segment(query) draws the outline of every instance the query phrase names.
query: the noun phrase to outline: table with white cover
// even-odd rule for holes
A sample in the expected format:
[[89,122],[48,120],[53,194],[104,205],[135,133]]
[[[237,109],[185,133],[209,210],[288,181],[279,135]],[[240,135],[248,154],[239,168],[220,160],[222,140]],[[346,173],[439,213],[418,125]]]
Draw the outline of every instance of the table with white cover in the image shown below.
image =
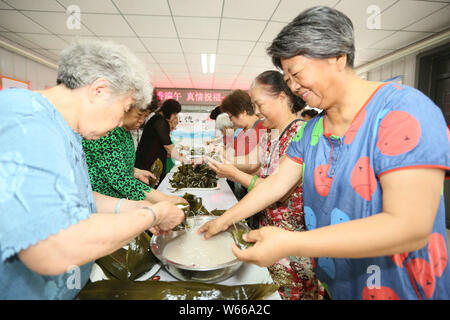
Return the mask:
[[[176,192],[168,190],[169,186],[169,180],[173,174],[177,169],[175,166],[171,171],[158,186],[158,191],[168,194],[183,196],[185,192],[191,193],[198,197],[201,197],[203,204],[208,211],[215,209],[228,209],[237,203],[237,200],[228,184],[224,178],[218,180],[219,190],[203,191],[196,190],[188,191],[181,190]],[[267,269],[253,264],[243,263],[240,269],[231,277],[218,283],[224,285],[242,285],[247,284],[274,283]],[[165,281],[178,281],[163,268],[162,267],[156,275],[160,276],[160,280]],[[281,298],[277,290],[275,293],[265,299],[272,300],[280,300]]]

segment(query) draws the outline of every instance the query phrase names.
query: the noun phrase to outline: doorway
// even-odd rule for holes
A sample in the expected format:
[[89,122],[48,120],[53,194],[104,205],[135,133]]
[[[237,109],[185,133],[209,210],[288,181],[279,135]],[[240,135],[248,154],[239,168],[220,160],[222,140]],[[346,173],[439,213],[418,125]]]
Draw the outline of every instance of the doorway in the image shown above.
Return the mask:
[[[417,87],[420,90],[430,98],[436,105],[440,107],[444,115],[448,128],[450,128],[450,42],[426,52],[422,53],[417,56],[417,62],[418,78],[416,79]],[[450,229],[450,171],[447,171],[444,186],[444,194],[446,213],[446,224],[448,229]]]

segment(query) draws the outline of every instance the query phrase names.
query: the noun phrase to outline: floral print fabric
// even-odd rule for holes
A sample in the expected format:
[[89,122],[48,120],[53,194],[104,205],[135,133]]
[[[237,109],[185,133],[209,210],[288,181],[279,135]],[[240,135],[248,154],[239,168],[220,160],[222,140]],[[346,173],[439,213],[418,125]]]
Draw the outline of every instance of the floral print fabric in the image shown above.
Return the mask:
[[[286,257],[268,268],[274,282],[280,286],[279,292],[282,298],[294,300],[303,299],[323,299],[324,289],[317,280],[314,273],[311,259],[304,257]],[[288,198],[276,203],[265,209],[260,218],[260,227],[269,226],[275,226],[286,230],[295,231],[305,231],[305,225],[303,205],[302,187],[300,182]],[[301,121],[295,121],[285,131],[279,139],[272,140],[272,135],[270,129],[262,138],[261,144],[263,147],[261,161],[261,166],[260,177],[265,178],[274,172],[278,166],[280,157],[284,156],[292,139],[300,129]]]

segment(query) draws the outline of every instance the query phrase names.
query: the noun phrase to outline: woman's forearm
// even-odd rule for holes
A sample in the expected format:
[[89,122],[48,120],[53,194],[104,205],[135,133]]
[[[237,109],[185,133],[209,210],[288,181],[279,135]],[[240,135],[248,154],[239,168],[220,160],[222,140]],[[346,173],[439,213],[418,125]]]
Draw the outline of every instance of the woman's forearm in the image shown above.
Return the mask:
[[[243,172],[236,168],[233,173],[231,179],[236,182],[240,184],[246,188],[248,188],[254,176],[250,174]],[[254,186],[255,186],[263,181],[265,179],[259,178],[258,178],[255,183]]]
[[[93,192],[93,194],[97,209],[97,212],[110,213],[115,213],[118,204],[121,199],[108,196],[101,194],[97,192]],[[120,212],[124,212],[138,209],[144,206],[144,202],[142,201],[128,200],[126,199],[121,201],[118,208]]]
[[256,171],[260,168],[260,163],[248,164],[250,163],[241,163],[237,160],[235,160],[235,162],[233,164],[236,168],[245,173],[250,174]]
[[[279,170],[277,174],[270,176],[265,179],[258,179],[252,191],[247,194],[244,198],[231,208],[222,216],[229,224],[240,221],[253,215],[262,210],[263,210],[282,198],[301,177],[301,170],[293,170],[297,165],[289,159],[283,170]],[[246,179],[251,178],[248,174]],[[272,187],[277,185],[277,188]]]
[[[31,269],[38,273],[51,275],[60,274],[66,271],[69,266],[80,266],[116,251],[131,241],[137,235],[141,233],[152,225],[154,217],[148,209],[140,209],[122,214],[105,214],[99,213],[93,214],[87,219],[60,231],[58,234],[49,236],[46,240],[42,240],[36,245],[27,249],[19,254],[20,259]],[[157,208],[153,208],[156,214],[158,215]]]
[[291,232],[292,241],[286,244],[287,255],[311,257],[352,258],[362,258],[382,256],[388,256],[394,254],[415,251],[425,246],[428,240],[422,233],[413,231],[409,222],[402,218],[397,217],[391,214],[381,212],[376,215],[362,219],[352,221],[320,228],[305,232]]
[[153,203],[157,203],[162,201],[167,200],[167,195],[157,190],[153,189],[149,192],[146,192],[144,191],[146,198],[145,200],[150,202]]

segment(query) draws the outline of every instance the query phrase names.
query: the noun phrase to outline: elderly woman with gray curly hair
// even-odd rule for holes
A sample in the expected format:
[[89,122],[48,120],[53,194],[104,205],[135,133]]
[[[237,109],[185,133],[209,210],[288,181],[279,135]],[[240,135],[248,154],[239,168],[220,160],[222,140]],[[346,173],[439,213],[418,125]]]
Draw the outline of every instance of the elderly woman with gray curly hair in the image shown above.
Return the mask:
[[[182,211],[169,202],[160,202],[154,205],[144,201],[121,201],[92,191],[81,141],[83,137],[87,139],[98,139],[114,128],[122,125],[124,114],[133,105],[145,107],[151,96],[151,87],[143,64],[126,47],[103,41],[76,42],[62,53],[55,87],[42,91],[11,89],[0,92],[0,201],[0,299],[73,299],[88,281],[94,260],[114,252],[148,229],[157,234],[171,229],[181,222],[184,216]],[[70,286],[68,281],[77,267],[80,286]]]

